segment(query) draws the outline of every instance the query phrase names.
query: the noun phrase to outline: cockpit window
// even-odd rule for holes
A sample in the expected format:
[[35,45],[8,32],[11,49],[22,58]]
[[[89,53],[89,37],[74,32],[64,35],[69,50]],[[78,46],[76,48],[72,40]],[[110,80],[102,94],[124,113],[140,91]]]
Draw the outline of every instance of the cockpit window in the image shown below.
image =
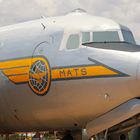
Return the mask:
[[67,42],[67,47],[66,45],[67,49],[74,49],[79,48],[80,40],[80,38],[78,34],[72,34],[74,35],[70,35]]
[[82,32],[82,43],[85,43],[90,42],[90,32]]
[[124,36],[124,41],[129,43],[136,44],[135,40],[132,33],[130,31],[122,30],[123,38]]
[[117,31],[104,31],[102,32],[93,32],[93,42],[119,42],[120,40],[119,36]]

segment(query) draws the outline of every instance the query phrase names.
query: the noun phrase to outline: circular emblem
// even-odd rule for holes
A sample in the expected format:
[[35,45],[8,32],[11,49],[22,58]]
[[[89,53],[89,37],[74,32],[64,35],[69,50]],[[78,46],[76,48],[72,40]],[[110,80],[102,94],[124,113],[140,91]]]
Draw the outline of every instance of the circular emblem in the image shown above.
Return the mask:
[[47,60],[43,59],[39,60],[38,60],[33,63],[30,69],[29,74],[29,85],[34,92],[38,95],[44,96],[43,95],[47,94],[48,91],[50,86],[51,80],[51,75],[49,63],[48,64]]

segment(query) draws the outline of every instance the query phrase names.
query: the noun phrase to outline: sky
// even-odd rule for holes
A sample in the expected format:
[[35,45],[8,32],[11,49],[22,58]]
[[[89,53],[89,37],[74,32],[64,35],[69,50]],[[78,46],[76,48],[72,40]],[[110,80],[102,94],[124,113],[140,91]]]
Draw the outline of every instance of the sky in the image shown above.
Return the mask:
[[42,16],[47,16],[45,17],[54,16],[64,15],[67,13],[77,8],[81,8],[85,10],[90,14],[96,16],[101,16],[105,17],[110,18],[124,25],[125,25],[131,29],[135,37],[138,44],[140,44],[140,32],[139,28],[140,20],[140,0],[0,0],[0,26],[3,26],[11,24],[18,23],[31,20],[40,18]]

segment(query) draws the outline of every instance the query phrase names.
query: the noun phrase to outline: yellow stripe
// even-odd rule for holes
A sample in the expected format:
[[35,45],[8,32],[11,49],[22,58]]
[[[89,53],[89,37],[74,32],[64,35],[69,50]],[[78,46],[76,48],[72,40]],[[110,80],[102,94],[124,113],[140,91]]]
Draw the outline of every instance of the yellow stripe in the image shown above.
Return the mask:
[[93,67],[88,67],[87,69],[88,75],[86,76],[99,76],[102,75],[100,76],[105,75],[114,75],[119,74],[105,67],[101,66],[95,66]]
[[16,67],[28,66],[31,65],[31,60],[29,57],[28,59],[14,60],[12,60],[4,62],[0,62],[0,69],[6,69]]
[[7,69],[12,68],[15,67],[13,68],[18,67],[31,66],[31,63],[32,65],[35,61],[39,60],[43,60],[45,59],[41,57],[37,57],[35,58],[27,58],[16,60],[12,60],[0,62],[0,69]]
[[27,75],[19,75],[17,76],[11,76],[7,77],[10,78],[8,79],[15,83],[19,83],[28,82],[29,80],[29,76]]
[[[79,67],[63,68],[57,69],[57,68],[52,70],[51,72],[52,80],[57,79],[57,80],[61,79],[78,78],[90,77],[107,76],[111,76],[118,75],[119,73],[109,69],[103,66],[96,66],[92,65],[94,66],[83,66]],[[44,58],[40,57],[35,57],[37,58],[27,58],[16,60],[12,60],[0,62],[0,69],[2,69],[4,74],[12,81],[16,83],[28,82],[29,80],[29,69],[33,63],[37,61],[37,60],[41,60],[44,61]],[[47,73],[41,73],[38,76],[37,74],[31,75],[35,78],[38,79]],[[27,75],[23,75],[26,74],[27,72]]]
[[27,73],[28,75],[29,71],[29,67],[24,67],[20,68],[15,68],[11,69],[3,70],[3,72],[6,76],[13,75],[23,74]]
[[104,67],[105,66],[84,66],[86,67],[82,66],[84,67],[78,67],[68,68],[56,69],[52,70],[52,79],[61,79],[74,78],[87,77],[106,76],[113,75],[117,75],[118,73],[113,71],[109,69]]
[[[12,60],[0,62],[0,69],[2,69],[4,74],[13,82],[16,83],[28,82],[29,80],[29,69],[33,63],[39,60],[45,61],[43,60],[45,59],[41,57],[37,57],[35,58],[27,58],[16,60]],[[41,76],[43,75],[38,75]],[[43,72],[42,74],[44,74]],[[26,74],[28,75],[25,75]]]

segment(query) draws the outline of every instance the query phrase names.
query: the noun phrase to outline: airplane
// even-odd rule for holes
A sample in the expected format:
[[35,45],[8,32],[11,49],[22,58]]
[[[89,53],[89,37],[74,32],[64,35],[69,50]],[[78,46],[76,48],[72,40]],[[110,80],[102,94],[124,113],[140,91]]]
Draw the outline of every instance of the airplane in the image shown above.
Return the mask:
[[[87,140],[94,135],[98,140],[110,138],[112,140],[119,139],[122,134],[124,135],[131,129],[136,130],[140,125],[139,121],[140,107],[140,46],[138,46],[130,29],[110,19],[102,17],[98,17],[87,14],[83,9],[77,9],[63,16],[53,17],[44,17],[38,20],[31,21],[3,27],[0,28],[0,113],[0,134],[10,134],[16,132],[36,132],[49,130],[66,131],[77,132],[80,136],[75,140]],[[133,136],[137,136],[135,132]]]

